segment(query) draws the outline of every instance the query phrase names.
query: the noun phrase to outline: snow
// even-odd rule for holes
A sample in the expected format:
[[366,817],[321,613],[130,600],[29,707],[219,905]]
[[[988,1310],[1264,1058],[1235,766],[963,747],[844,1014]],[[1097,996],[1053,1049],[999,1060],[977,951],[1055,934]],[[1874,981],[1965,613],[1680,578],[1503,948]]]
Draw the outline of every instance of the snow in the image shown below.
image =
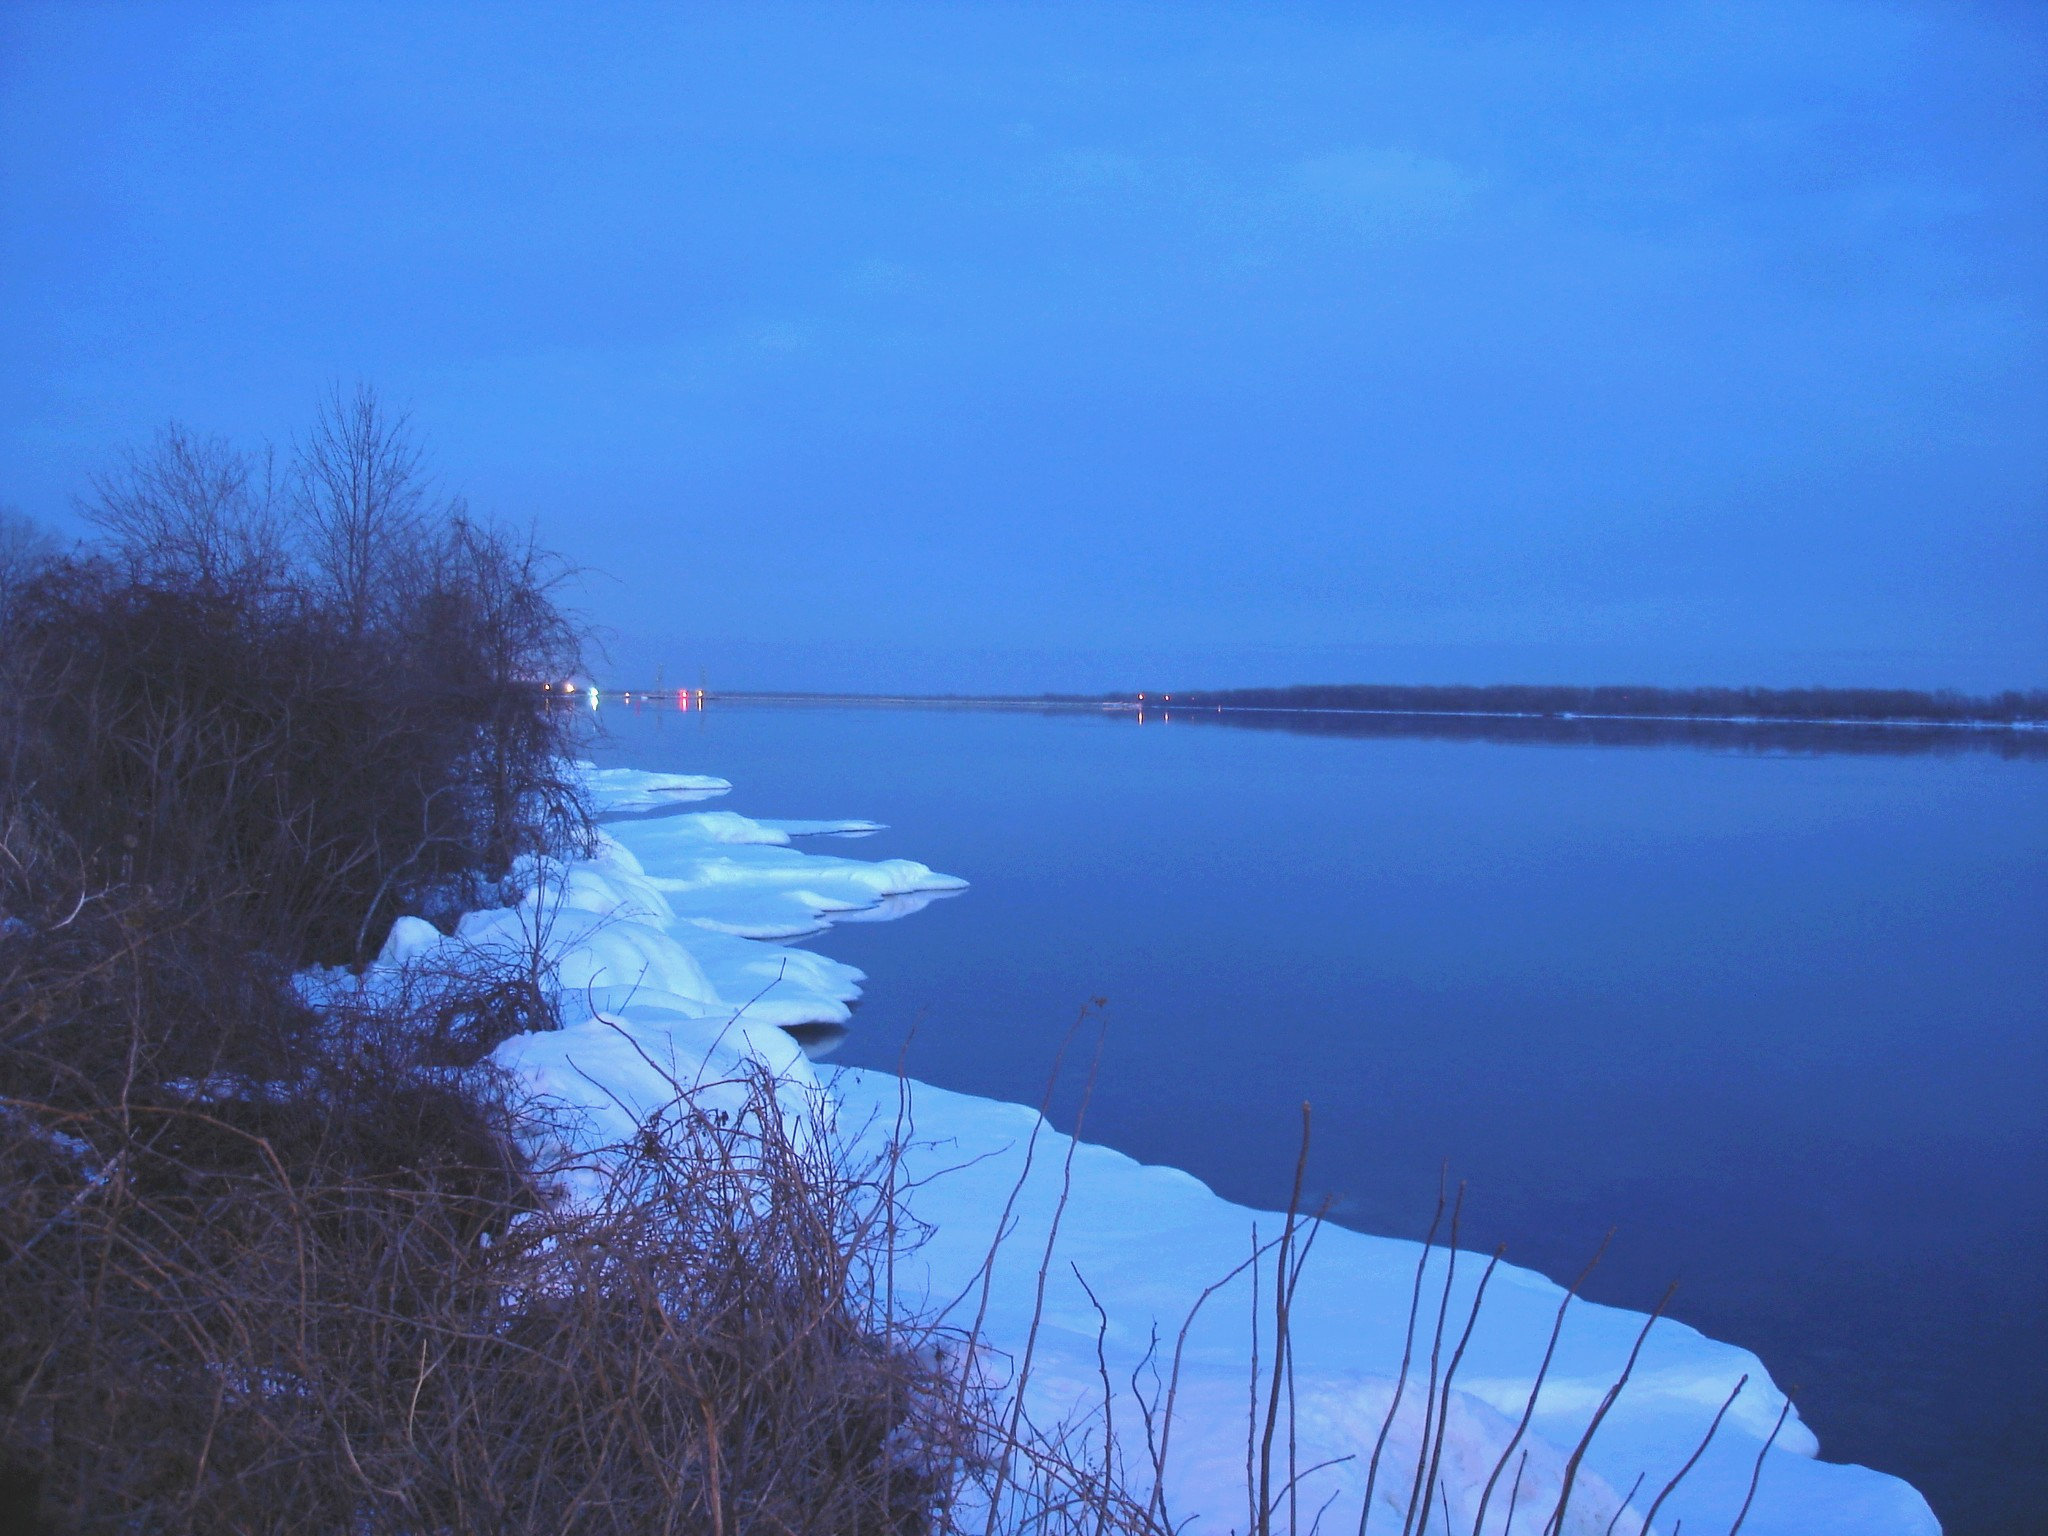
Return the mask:
[[905,859],[869,861],[808,853],[788,847],[790,825],[819,829],[873,831],[875,823],[762,823],[725,811],[614,823],[608,835],[650,872],[647,883],[667,898],[669,911],[678,919],[712,931],[748,939],[781,939],[805,936],[893,900],[888,916],[900,915],[913,897],[919,903],[964,889],[966,882]]
[[[506,1040],[494,1054],[536,1108],[536,1136],[571,1154],[627,1141],[692,1086],[720,1106],[750,1062],[767,1066],[792,1117],[836,1129],[854,1158],[877,1156],[898,1141],[911,1214],[931,1235],[895,1268],[904,1302],[967,1326],[981,1304],[981,1274],[1007,1208],[1013,1225],[990,1266],[983,1337],[998,1368],[1024,1351],[1051,1226],[1059,1221],[1025,1401],[1040,1425],[1099,1416],[1106,1368],[1119,1439],[1132,1466],[1147,1467],[1132,1378],[1150,1356],[1162,1375],[1171,1368],[1174,1339],[1204,1292],[1280,1231],[1281,1217],[1225,1203],[1192,1176],[1062,1136],[1031,1110],[857,1069],[813,1068],[782,1026],[842,1023],[864,977],[850,966],[777,942],[846,921],[894,918],[966,884],[908,860],[861,861],[794,850],[793,837],[874,830],[874,823],[758,821],[723,811],[611,821],[593,857],[521,870],[527,893],[511,906],[468,914],[451,937],[404,918],[359,986],[379,987],[455,964],[544,964],[561,1000],[565,1028]],[[1691,1453],[1740,1377],[1750,1378],[1704,1456],[1657,1518],[1659,1532],[1728,1530],[1785,1401],[1755,1355],[1662,1319],[1586,1454],[1566,1531],[1640,1531],[1651,1499]],[[1364,1464],[1393,1398],[1420,1246],[1328,1226],[1320,1231],[1292,1308],[1298,1465],[1350,1457],[1303,1477],[1298,1493],[1303,1526],[1321,1509],[1323,1530],[1357,1531]],[[1166,1486],[1170,1507],[1199,1533],[1243,1528],[1252,1328],[1249,1280],[1242,1274],[1195,1311],[1181,1367]],[[1504,1264],[1495,1269],[1450,1401],[1441,1472],[1455,1529],[1471,1532],[1480,1494],[1523,1412],[1564,1293],[1548,1278]],[[1754,1536],[1924,1536],[1939,1529],[1922,1498],[1904,1482],[1865,1468],[1826,1463],[1794,1411],[1766,1454],[1745,1531]],[[1646,1319],[1636,1312],[1574,1302],[1533,1414],[1516,1530],[1535,1533],[1581,1434],[1620,1371]],[[1385,1450],[1369,1533],[1398,1530],[1421,1442],[1424,1382],[1411,1376]],[[727,787],[706,777],[587,769],[593,803],[609,814],[657,810]],[[1458,1254],[1445,1352],[1456,1342],[1485,1260]],[[1449,1258],[1439,1249],[1428,1262],[1417,1361],[1423,1373]],[[1506,1512],[1506,1477],[1488,1509],[1485,1532],[1500,1532]],[[1270,1312],[1270,1262],[1260,1295]]]
[[656,772],[630,769],[601,769],[586,761],[574,765],[581,775],[593,809],[601,815],[648,810],[720,796],[731,791],[730,781],[713,776]]
[[[898,1127],[898,1080],[869,1070],[816,1068],[848,1134],[901,1137],[915,1213],[936,1235],[896,1272],[906,1299],[956,1303],[954,1316],[969,1323],[980,1300],[977,1275],[1013,1189],[1015,1226],[995,1265],[985,1333],[1015,1355],[1028,1335],[1046,1234],[1067,1185],[1027,1400],[1040,1423],[1100,1402],[1095,1292],[1110,1320],[1101,1345],[1122,1425],[1138,1418],[1127,1385],[1159,1328],[1165,1375],[1177,1332],[1204,1290],[1248,1257],[1254,1226],[1263,1240],[1278,1236],[1283,1218],[1226,1203],[1190,1175],[1059,1135],[1030,1110],[911,1083],[907,1126]],[[1566,1529],[1604,1532],[1640,1472],[1644,1489],[1616,1529],[1636,1533],[1655,1493],[1684,1462],[1741,1376],[1751,1378],[1705,1455],[1659,1514],[1658,1530],[1727,1531],[1784,1400],[1755,1355],[1660,1319],[1626,1387],[1591,1442]],[[1320,1231],[1292,1307],[1299,1466],[1371,1451],[1393,1391],[1421,1245],[1327,1226]],[[1456,1530],[1471,1532],[1478,1496],[1527,1400],[1564,1291],[1542,1275],[1504,1264],[1495,1269],[1456,1383],[1443,1469]],[[1196,1532],[1244,1526],[1250,1287],[1242,1278],[1204,1305],[1187,1339],[1167,1475],[1172,1508],[1205,1514]],[[1817,1461],[1815,1438],[1793,1414],[1766,1458],[1745,1533],[1796,1536],[1938,1532],[1926,1502],[1903,1481],[1865,1468]],[[1643,1314],[1574,1301],[1536,1408],[1524,1500],[1554,1482],[1644,1325]],[[1439,1248],[1426,1271],[1418,1364],[1382,1463],[1379,1491],[1405,1502],[1413,1474],[1429,1340],[1448,1260]],[[1303,1522],[1331,1499],[1323,1529],[1355,1532],[1366,1470],[1356,1460],[1303,1480]],[[1485,1257],[1462,1253],[1448,1309],[1446,1357],[1464,1324]],[[1379,1497],[1370,1531],[1400,1530],[1401,1512]],[[1487,1533],[1500,1531],[1506,1479],[1487,1513]],[[1142,1432],[1130,1430],[1132,1454],[1143,1457]]]
[[[508,882],[525,893],[511,906],[473,910],[446,936],[416,916],[397,919],[376,962],[357,980],[332,971],[303,975],[300,989],[315,1003],[337,1002],[347,985],[379,989],[453,972],[531,968],[542,955],[570,1019],[610,1017],[630,1003],[689,1019],[784,1027],[846,1023],[865,977],[859,969],[809,950],[765,940],[815,934],[836,922],[883,920],[965,888],[965,882],[909,860],[866,862],[798,853],[770,840],[779,829],[721,813],[713,821],[692,815],[620,824],[599,836],[592,857],[525,865]],[[650,851],[667,873],[650,876],[634,848]]]
[[756,822],[757,826],[781,832],[789,836],[809,836],[828,835],[848,839],[858,839],[886,829],[884,824],[866,820],[798,820],[777,819]]
[[519,1082],[534,1113],[533,1148],[541,1165],[555,1168],[570,1198],[588,1197],[603,1187],[606,1173],[594,1150],[635,1143],[642,1128],[660,1122],[684,1096],[697,1111],[743,1114],[751,1095],[749,1067],[766,1067],[776,1083],[785,1122],[793,1129],[813,1120],[817,1103],[801,1050],[786,1030],[745,1018],[693,1018],[677,1010],[668,998],[652,996],[623,1003],[610,999],[559,1030],[519,1035],[500,1044],[492,1059]]

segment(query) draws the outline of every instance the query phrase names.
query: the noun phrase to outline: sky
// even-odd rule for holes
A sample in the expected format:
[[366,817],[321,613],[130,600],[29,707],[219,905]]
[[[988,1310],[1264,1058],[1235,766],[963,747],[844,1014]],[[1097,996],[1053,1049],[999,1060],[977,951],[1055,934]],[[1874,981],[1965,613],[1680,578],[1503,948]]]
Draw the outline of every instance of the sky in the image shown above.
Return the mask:
[[584,566],[580,602],[607,634],[607,680],[754,688],[1022,692],[1348,681],[2048,685],[2048,4],[1922,3],[1119,4],[89,5],[0,7],[0,498],[68,533],[87,477],[165,422],[287,447],[324,387],[363,380],[414,414],[448,486]]

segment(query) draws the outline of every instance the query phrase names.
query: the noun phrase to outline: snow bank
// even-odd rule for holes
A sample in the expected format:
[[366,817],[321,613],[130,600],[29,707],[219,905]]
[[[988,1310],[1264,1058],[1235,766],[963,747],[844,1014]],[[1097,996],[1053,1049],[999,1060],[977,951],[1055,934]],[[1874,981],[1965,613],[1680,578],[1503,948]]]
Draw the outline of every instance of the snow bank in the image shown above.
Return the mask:
[[[874,830],[872,822],[768,822],[712,811],[613,822],[594,858],[527,869],[528,893],[514,906],[469,914],[452,937],[403,919],[361,985],[386,985],[454,963],[542,956],[563,1003],[564,1029],[506,1040],[493,1058],[518,1077],[566,1151],[624,1142],[687,1086],[718,1094],[750,1063],[764,1064],[785,1082],[793,1115],[833,1117],[855,1156],[880,1153],[900,1131],[911,1212],[933,1235],[896,1268],[906,1301],[969,1324],[979,1302],[979,1273],[1013,1189],[1015,1227],[993,1264],[985,1340],[1015,1358],[1029,1333],[1046,1232],[1068,1188],[1027,1395],[1041,1425],[1100,1412],[1102,1367],[1115,1387],[1118,1431],[1135,1466],[1147,1464],[1130,1382],[1157,1333],[1167,1369],[1175,1337],[1205,1287],[1227,1275],[1280,1219],[1223,1202],[1192,1176],[1059,1136],[1032,1110],[911,1083],[903,1126],[897,1080],[867,1071],[813,1069],[780,1026],[843,1021],[864,977],[852,967],[775,942],[844,921],[893,917],[965,884],[908,860],[858,861],[795,851],[793,836]],[[1659,1516],[1659,1530],[1728,1530],[1784,1401],[1755,1356],[1663,1320],[1587,1454],[1567,1530],[1638,1532],[1651,1499],[1688,1456],[1740,1376],[1751,1378],[1708,1452]],[[1321,1509],[1323,1530],[1357,1531],[1365,1461],[1392,1399],[1419,1247],[1326,1227],[1293,1304],[1298,1465],[1346,1457],[1301,1482],[1302,1525]],[[1248,1282],[1240,1278],[1204,1305],[1189,1332],[1167,1473],[1170,1505],[1200,1533],[1242,1528],[1251,1331]],[[1452,1398],[1442,1470],[1455,1529],[1471,1531],[1479,1495],[1523,1409],[1563,1293],[1540,1275],[1503,1265],[1494,1274]],[[1757,1536],[1921,1536],[1939,1530],[1924,1502],[1907,1484],[1867,1469],[1823,1463],[1795,1413],[1767,1455],[1745,1531]],[[1533,1418],[1516,1531],[1548,1506],[1569,1455],[1642,1329],[1641,1314],[1575,1303]],[[727,787],[706,777],[589,770],[592,798],[608,814],[659,810]],[[1420,1388],[1411,1382],[1387,1445],[1370,1532],[1398,1529],[1422,1430]],[[1455,1339],[1484,1260],[1461,1254],[1449,1305]],[[1447,1257],[1431,1258],[1424,1296],[1442,1296]],[[1490,1534],[1506,1516],[1505,1479],[1486,1515]]]
[[574,765],[581,775],[592,807],[600,815],[648,811],[723,795],[732,788],[729,781],[714,776],[668,773],[629,769],[601,769],[586,761]]
[[[681,849],[704,843],[670,839],[674,867],[690,870],[689,878],[650,876],[625,842],[603,834],[593,858],[526,867],[513,878],[526,892],[515,905],[470,912],[448,936],[416,917],[397,920],[378,958],[357,981],[329,971],[301,977],[301,988],[314,1003],[338,1002],[345,986],[381,990],[439,975],[488,969],[539,970],[560,995],[564,1017],[573,1025],[634,1011],[749,1028],[844,1023],[865,979],[859,969],[808,950],[739,936],[744,933],[788,935],[814,933],[834,922],[889,914],[902,901],[958,892],[966,883],[903,860],[868,865],[796,854],[775,846],[746,848],[756,858],[686,858]],[[722,910],[713,898],[722,891],[730,901]]]
[[[1100,1404],[1102,1365],[1118,1389],[1116,1416],[1129,1452],[1143,1466],[1144,1441],[1129,1383],[1159,1329],[1162,1377],[1170,1369],[1175,1337],[1204,1290],[1248,1257],[1254,1226],[1263,1240],[1278,1235],[1283,1218],[1226,1203],[1190,1175],[1060,1136],[1031,1109],[910,1084],[904,1173],[915,1213],[936,1235],[897,1270],[900,1289],[969,1323],[979,1302],[978,1273],[1013,1188],[1015,1226],[994,1268],[985,1335],[1015,1355],[1028,1335],[1047,1229],[1069,1183],[1032,1368],[1028,1407],[1041,1424]],[[1662,1319],[1587,1454],[1567,1531],[1615,1529],[1635,1535],[1652,1500],[1690,1454],[1740,1377],[1751,1378],[1706,1454],[1659,1513],[1658,1529],[1715,1532],[1731,1527],[1784,1399],[1755,1355]],[[1302,1522],[1326,1506],[1324,1531],[1356,1531],[1366,1468],[1397,1378],[1420,1244],[1325,1227],[1318,1236],[1292,1309],[1299,1466],[1355,1457],[1302,1481]],[[1564,1292],[1544,1276],[1503,1264],[1495,1270],[1457,1380],[1442,1468],[1456,1531],[1471,1532],[1480,1493],[1525,1406]],[[1202,1515],[1195,1532],[1243,1528],[1251,1330],[1249,1282],[1240,1278],[1204,1304],[1188,1337],[1167,1472],[1172,1508]],[[1816,1441],[1794,1413],[1766,1457],[1745,1532],[1758,1536],[1919,1536],[1940,1530],[1922,1498],[1903,1481],[1868,1469],[1816,1461]],[[1624,1364],[1644,1314],[1574,1301],[1533,1417],[1518,1532],[1534,1507],[1546,1515],[1565,1461]],[[1448,1258],[1439,1249],[1425,1274],[1417,1367],[1383,1458],[1370,1531],[1398,1531],[1412,1480],[1435,1299],[1443,1295]],[[899,1087],[893,1076],[855,1069],[818,1069],[847,1133],[874,1139],[898,1134]],[[1459,1254],[1444,1352],[1453,1349],[1486,1260]],[[1486,1532],[1502,1530],[1506,1478],[1487,1511]],[[1097,1359],[1099,1320],[1089,1288],[1109,1317]],[[1271,1359],[1270,1315],[1262,1354]]]
[[699,813],[615,824],[610,834],[649,871],[648,882],[666,897],[673,916],[700,928],[748,939],[794,938],[818,932],[832,923],[892,901],[889,916],[965,888],[965,882],[906,859],[867,861],[802,852],[788,847],[786,830],[729,813]]

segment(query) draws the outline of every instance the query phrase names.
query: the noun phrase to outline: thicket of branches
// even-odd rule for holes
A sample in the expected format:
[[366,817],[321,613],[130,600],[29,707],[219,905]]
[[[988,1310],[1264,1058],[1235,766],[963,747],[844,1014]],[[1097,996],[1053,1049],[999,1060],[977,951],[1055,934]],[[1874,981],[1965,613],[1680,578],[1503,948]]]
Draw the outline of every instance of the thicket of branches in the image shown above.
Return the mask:
[[90,888],[148,886],[162,901],[240,921],[250,946],[292,963],[354,961],[373,948],[399,910],[432,911],[462,900],[464,884],[499,873],[520,850],[572,836],[577,811],[559,772],[568,712],[549,707],[543,685],[576,666],[578,634],[555,600],[567,569],[532,543],[473,519],[459,500],[435,497],[405,422],[362,391],[329,397],[283,473],[272,458],[172,428],[97,483],[84,509],[106,536],[96,548],[16,574],[5,610],[4,794],[10,806],[35,807],[75,848]]

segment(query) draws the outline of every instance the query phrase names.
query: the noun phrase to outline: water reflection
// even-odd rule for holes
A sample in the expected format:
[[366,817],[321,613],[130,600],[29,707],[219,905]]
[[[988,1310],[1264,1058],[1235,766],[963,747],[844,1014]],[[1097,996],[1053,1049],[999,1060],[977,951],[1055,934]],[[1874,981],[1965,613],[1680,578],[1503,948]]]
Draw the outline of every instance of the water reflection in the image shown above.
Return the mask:
[[700,694],[681,706],[660,693],[622,695],[621,706],[633,715],[650,718],[657,730],[665,713],[703,714],[723,708],[813,710],[820,708],[1048,716],[1088,716],[1135,725],[1208,724],[1240,729],[1327,737],[1488,742],[1506,744],[1619,747],[1677,747],[1729,753],[1814,756],[1847,755],[1940,756],[1982,754],[2008,759],[2048,760],[2048,729],[1942,725],[1632,717],[1567,714],[1531,715],[1387,712],[1320,709],[1173,707],[1154,700],[1139,705],[1072,699],[1002,699]]
[[1422,739],[1578,746],[1677,747],[1739,753],[1792,755],[1871,754],[1916,756],[1985,753],[2008,759],[2048,759],[2048,731],[1931,726],[1557,716],[1424,715],[1326,711],[1176,709],[1152,720],[1330,737]]

